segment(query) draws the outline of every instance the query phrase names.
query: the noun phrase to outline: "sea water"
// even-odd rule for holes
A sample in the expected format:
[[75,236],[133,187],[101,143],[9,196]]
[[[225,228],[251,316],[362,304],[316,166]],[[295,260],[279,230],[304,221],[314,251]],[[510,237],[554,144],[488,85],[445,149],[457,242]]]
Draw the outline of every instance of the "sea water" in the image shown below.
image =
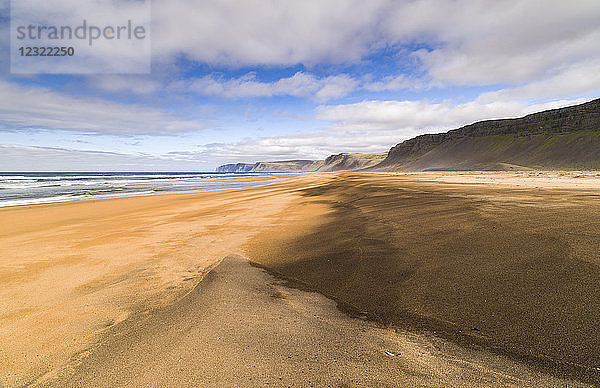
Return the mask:
[[[280,177],[272,180],[249,182],[217,182],[218,179],[236,178],[254,176],[269,176],[269,174],[246,173],[242,174],[203,172],[102,172],[88,172],[66,173],[46,172],[6,173],[0,172],[0,207],[45,203],[133,196],[187,192],[197,192],[254,187],[281,181]],[[208,182],[198,182],[200,180]]]

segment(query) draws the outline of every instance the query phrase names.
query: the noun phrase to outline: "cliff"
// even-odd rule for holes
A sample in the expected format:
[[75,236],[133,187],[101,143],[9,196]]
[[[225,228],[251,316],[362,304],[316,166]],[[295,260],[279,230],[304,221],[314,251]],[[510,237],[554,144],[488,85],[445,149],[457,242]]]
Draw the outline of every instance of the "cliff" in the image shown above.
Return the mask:
[[303,160],[290,160],[288,161],[262,162],[257,162],[252,164],[242,163],[221,165],[217,168],[217,172],[241,173],[242,172],[296,172],[315,171],[322,166],[323,161]]
[[385,160],[373,168],[380,170],[411,170],[415,171],[436,170],[502,170],[518,168],[553,169],[600,169],[600,98],[584,104],[536,113],[515,119],[490,120],[474,123],[445,133],[421,135],[403,142],[391,148]]
[[253,164],[241,163],[223,165],[217,168],[217,172],[305,172],[328,171],[355,170],[373,166],[384,160],[387,154],[386,153],[376,154],[359,154],[342,153],[330,156],[324,160],[299,160],[266,162],[258,162]]
[[332,155],[325,159],[324,164],[319,171],[331,171],[354,170],[362,169],[374,166],[380,163],[385,159],[387,155],[386,153],[369,154],[345,153],[334,155]]

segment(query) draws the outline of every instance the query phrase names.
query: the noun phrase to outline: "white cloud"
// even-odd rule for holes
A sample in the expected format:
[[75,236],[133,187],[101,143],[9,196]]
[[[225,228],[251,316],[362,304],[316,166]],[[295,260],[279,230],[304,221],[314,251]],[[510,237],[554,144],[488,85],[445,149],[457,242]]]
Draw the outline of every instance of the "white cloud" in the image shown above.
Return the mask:
[[254,139],[248,139],[236,142],[211,144],[204,146],[196,155],[201,155],[203,159],[208,160],[222,164],[229,163],[302,159],[319,160],[333,154],[344,152],[357,152],[370,153],[387,152],[391,146],[397,143],[388,130],[386,133],[374,131],[369,134],[362,133],[331,131],[321,131],[312,133]]
[[[154,0],[153,5],[153,53],[157,63],[171,62],[182,54],[191,60],[218,66],[273,65],[294,65],[300,63],[310,66],[325,63],[358,63],[380,48],[428,47],[414,53],[434,81],[441,85],[452,84],[488,84],[529,82],[555,75],[564,67],[600,57],[600,2],[587,0],[509,0],[498,2],[483,0],[375,0],[371,1],[349,0],[322,1],[318,0],[267,2],[260,0],[236,1]],[[95,2],[82,2],[75,0],[63,0],[50,4],[48,11],[69,14],[69,10],[78,9],[77,15],[84,14],[94,15],[108,22],[114,19],[115,9],[125,9],[119,14],[127,14],[132,2],[116,1],[103,8]],[[369,90],[396,90],[404,87],[402,77],[392,81],[375,83]],[[264,85],[244,84],[251,95],[263,93]],[[106,56],[110,58],[110,47],[106,47]]]
[[600,2],[585,0],[564,1],[560,0],[510,0],[499,2],[491,2],[483,0],[459,0],[450,2],[441,0],[416,0],[399,4],[391,10],[386,22],[389,39],[400,41],[409,37],[435,43],[433,50],[422,49],[417,54],[432,78],[441,84],[489,84],[533,81],[553,74],[564,66],[600,56],[600,47],[597,43],[600,39]]
[[157,56],[168,57],[178,53],[184,53],[190,58],[212,64],[242,65],[247,64],[290,65],[299,63],[310,64],[325,62],[335,63],[358,60],[370,50],[377,40],[377,22],[385,10],[386,0],[363,1],[359,0],[335,0],[327,1],[315,0],[266,2],[262,0],[236,1],[157,0],[153,2],[153,46]]
[[[382,47],[426,47],[414,53],[434,82],[440,85],[518,83],[538,80],[555,74],[565,66],[600,57],[600,2],[587,0],[509,0],[498,2],[483,0],[432,0],[322,1],[318,0],[273,2],[258,0],[244,1],[199,2],[191,0],[154,1],[155,55],[161,59],[180,52],[194,60],[211,64],[239,66],[246,65],[281,65],[358,62]],[[388,90],[384,83],[372,85],[371,90]],[[403,86],[401,77],[393,88]]]
[[253,97],[293,96],[313,99],[320,103],[331,99],[343,97],[352,92],[358,87],[360,82],[344,74],[322,78],[303,72],[297,72],[293,76],[270,82],[259,81],[253,72],[241,77],[226,80],[208,76],[188,81],[176,81],[169,85],[168,89],[175,92],[191,92],[207,96],[213,96],[222,98],[237,99]]
[[320,78],[312,74],[303,72],[296,72],[293,76],[270,82],[259,81],[254,73],[250,73],[238,78],[228,79],[220,79],[209,75],[198,79],[185,81],[175,81],[168,86],[168,90],[175,92],[192,92],[201,95],[232,99],[241,99],[251,97],[293,96],[312,99],[318,102],[326,102],[335,99],[344,97],[356,91],[365,90],[378,92],[383,91],[395,91],[409,89],[419,89],[424,87],[422,81],[415,79],[411,79],[402,75],[384,77],[379,81],[372,81],[373,76],[365,76],[361,81],[346,74],[342,74]]
[[565,100],[529,105],[516,101],[496,101],[484,103],[477,100],[462,104],[440,103],[430,103],[426,101],[380,101],[376,100],[342,105],[319,106],[316,110],[317,119],[333,122],[332,129],[361,131],[368,132],[374,130],[390,130],[403,131],[403,138],[429,132],[440,132],[444,131],[482,120],[523,116],[534,112],[576,104],[585,101],[581,100]]
[[6,37],[4,39],[0,39],[0,51],[4,54],[0,56],[0,69],[3,71],[10,68],[10,55],[7,54],[10,52],[10,39],[6,38],[10,36],[10,24],[8,21],[8,15],[10,15],[10,0],[0,0],[0,15],[6,15],[7,20],[4,23],[2,20],[3,16],[0,16],[0,36]]
[[138,76],[130,75],[126,76],[120,75],[98,75],[89,78],[89,85],[97,89],[109,92],[135,94],[140,95],[153,94],[160,90],[162,86],[161,82],[148,76]]
[[365,90],[378,92],[381,91],[395,91],[407,89],[411,89],[413,90],[426,88],[425,87],[424,81],[419,79],[412,79],[403,75],[399,75],[397,76],[385,76],[382,80],[369,82],[364,84],[363,87]]
[[316,101],[321,102],[328,101],[328,100],[342,97],[350,93],[358,86],[359,82],[346,75],[342,74],[342,75],[328,77],[324,80],[323,85],[315,95]]
[[69,130],[90,133],[99,133],[125,135],[136,134],[171,134],[202,129],[204,125],[199,121],[183,118],[154,108],[138,105],[119,103],[82,97],[73,97],[37,87],[27,87],[0,80],[0,120],[6,127],[18,130],[24,128]]
[[[31,74],[43,73],[66,74],[147,74],[151,71],[151,3],[147,1],[127,1],[63,0],[50,2],[42,0],[19,0],[12,2],[10,12],[11,21],[15,28],[11,37],[14,45],[25,46],[56,46],[73,47],[75,55],[62,57],[51,57],[41,56],[32,61],[18,54],[16,49],[10,52],[12,65],[11,69],[12,73]],[[40,31],[32,37],[30,32],[18,38],[16,26],[28,26],[32,24],[36,25],[57,27],[68,26],[75,32],[71,38],[57,40]],[[127,35],[119,32],[130,23],[134,28],[139,27],[144,29],[141,39],[131,38],[136,35],[126,29]],[[77,34],[76,29],[83,27],[84,20],[87,27],[95,27],[98,32],[98,39],[91,39],[92,33],[87,29],[84,34]],[[117,32],[107,39],[100,38],[100,33],[106,26]],[[79,40],[78,35],[85,38]]]
[[572,98],[572,96],[586,96],[595,97],[600,89],[600,58],[566,66],[555,74],[545,79],[528,83],[524,85],[516,87],[502,89],[497,91],[484,93],[477,99],[481,102],[489,102],[501,100],[517,100],[522,101],[555,98]]
[[202,165],[186,159],[164,157],[141,154],[128,154],[112,152],[77,150],[65,148],[41,147],[14,145],[0,145],[0,161],[3,171],[136,171],[169,171],[194,171],[202,170]]

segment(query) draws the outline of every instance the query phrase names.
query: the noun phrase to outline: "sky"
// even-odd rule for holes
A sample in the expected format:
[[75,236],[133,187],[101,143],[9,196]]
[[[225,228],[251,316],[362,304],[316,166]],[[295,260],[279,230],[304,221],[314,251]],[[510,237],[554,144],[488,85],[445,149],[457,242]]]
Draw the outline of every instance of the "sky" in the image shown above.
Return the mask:
[[[0,139],[0,171],[211,171],[225,163],[324,158],[340,152],[386,153],[395,144],[420,134],[442,132],[484,119],[517,117],[538,111],[572,105],[600,97],[600,1],[594,0],[369,0],[218,0],[153,0],[151,4],[151,71],[147,74],[17,74],[11,73],[10,1],[0,0]],[[97,10],[85,8],[86,0],[54,0],[53,7],[97,14]],[[133,0],[112,0],[110,7],[128,7]]]

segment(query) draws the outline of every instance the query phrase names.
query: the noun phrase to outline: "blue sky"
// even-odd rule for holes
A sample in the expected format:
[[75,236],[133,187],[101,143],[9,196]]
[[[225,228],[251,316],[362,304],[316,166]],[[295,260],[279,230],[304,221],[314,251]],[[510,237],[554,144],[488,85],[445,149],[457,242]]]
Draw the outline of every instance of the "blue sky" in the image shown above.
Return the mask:
[[[152,70],[151,74],[22,75],[10,74],[9,1],[0,0],[0,31],[5,38],[1,43],[0,70],[0,171],[74,170],[149,170],[210,171],[223,163],[322,158],[338,152],[384,152],[401,141],[422,133],[440,132],[483,119],[520,116],[531,112],[579,103],[600,96],[600,3],[594,0],[489,2],[481,0],[341,1],[230,1],[154,0],[152,4]],[[86,1],[56,0],[53,7],[85,11]],[[118,8],[119,1],[106,3]]]

